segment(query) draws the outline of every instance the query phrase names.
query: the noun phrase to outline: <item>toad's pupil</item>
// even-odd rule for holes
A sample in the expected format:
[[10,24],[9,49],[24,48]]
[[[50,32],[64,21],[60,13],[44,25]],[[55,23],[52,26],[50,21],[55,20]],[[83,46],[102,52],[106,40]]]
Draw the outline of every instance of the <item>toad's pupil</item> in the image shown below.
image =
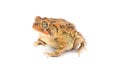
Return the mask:
[[48,26],[47,22],[43,22],[42,24],[43,28],[47,28]]

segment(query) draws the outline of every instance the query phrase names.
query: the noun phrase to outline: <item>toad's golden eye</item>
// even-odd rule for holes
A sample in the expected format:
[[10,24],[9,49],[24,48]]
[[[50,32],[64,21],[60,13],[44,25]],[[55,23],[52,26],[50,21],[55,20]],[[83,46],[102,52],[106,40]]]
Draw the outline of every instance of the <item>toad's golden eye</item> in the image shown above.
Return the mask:
[[44,21],[43,23],[42,21],[42,26],[44,29],[48,28],[48,23]]

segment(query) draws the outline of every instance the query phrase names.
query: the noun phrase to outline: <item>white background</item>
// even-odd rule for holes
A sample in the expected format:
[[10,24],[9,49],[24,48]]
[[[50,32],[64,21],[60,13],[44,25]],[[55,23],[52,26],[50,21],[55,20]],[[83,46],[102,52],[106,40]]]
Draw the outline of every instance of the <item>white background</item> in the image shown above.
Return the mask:
[[[119,0],[0,0],[0,69],[52,69],[60,69],[64,68],[69,69],[69,68],[80,69],[120,69],[120,17],[120,4]],[[75,24],[78,31],[80,31],[84,36],[87,42],[87,51],[84,50],[81,54],[80,58],[75,51],[70,52],[66,52],[66,53],[59,57],[51,58],[52,57],[47,58],[47,56],[43,54],[46,50],[47,52],[49,48],[41,46],[37,48],[33,46],[33,42],[37,40],[38,35],[39,34],[32,29],[32,25],[36,16],[47,17],[59,18],[63,18]]]

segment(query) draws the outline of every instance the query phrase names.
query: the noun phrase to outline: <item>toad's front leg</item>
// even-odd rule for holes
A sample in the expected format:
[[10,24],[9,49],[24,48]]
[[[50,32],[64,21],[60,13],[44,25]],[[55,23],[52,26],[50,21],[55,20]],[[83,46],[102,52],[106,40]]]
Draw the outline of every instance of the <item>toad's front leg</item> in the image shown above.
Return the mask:
[[52,53],[46,52],[44,53],[51,57],[55,57],[59,56],[65,52],[66,48],[66,43],[63,39],[57,38],[56,40],[58,44],[58,45],[55,51],[51,52]]
[[39,38],[35,43],[34,41],[34,46],[38,47],[36,46],[41,45],[45,46],[47,44]]

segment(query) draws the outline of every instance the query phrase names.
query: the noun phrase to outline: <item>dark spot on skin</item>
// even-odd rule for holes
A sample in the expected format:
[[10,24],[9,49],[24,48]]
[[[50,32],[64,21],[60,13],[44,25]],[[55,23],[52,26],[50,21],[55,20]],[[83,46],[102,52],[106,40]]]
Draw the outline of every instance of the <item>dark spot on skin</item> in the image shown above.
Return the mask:
[[54,25],[53,24],[54,29],[55,27],[57,31],[55,32],[58,32],[58,28]]
[[71,29],[72,29],[76,28],[71,24],[66,24],[67,27]]
[[52,35],[51,31],[49,28],[45,30],[48,31],[49,34]]
[[55,23],[55,21],[53,20],[51,21],[49,22],[51,23]]
[[71,29],[74,29],[74,26],[70,26]]
[[53,39],[57,41],[58,39],[59,38],[55,38]]
[[64,28],[65,26],[64,25],[60,25],[60,28]]
[[69,25],[68,28],[71,28]]
[[66,24],[66,26],[71,26],[71,24]]
[[66,24],[66,25],[69,29],[71,26],[70,24]]
[[63,35],[67,34],[67,32],[65,31],[63,31]]

